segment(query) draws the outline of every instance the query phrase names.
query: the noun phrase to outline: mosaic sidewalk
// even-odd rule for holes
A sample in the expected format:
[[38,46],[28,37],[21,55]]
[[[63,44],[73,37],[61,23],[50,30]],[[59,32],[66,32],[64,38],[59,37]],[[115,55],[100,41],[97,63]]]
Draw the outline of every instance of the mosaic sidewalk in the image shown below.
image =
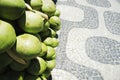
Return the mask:
[[57,8],[61,11],[61,15],[60,17],[62,21],[62,24],[61,29],[59,32],[59,37],[60,43],[58,48],[57,49],[57,64],[55,68],[52,72],[52,80],[120,80],[120,0],[58,0],[56,4]]

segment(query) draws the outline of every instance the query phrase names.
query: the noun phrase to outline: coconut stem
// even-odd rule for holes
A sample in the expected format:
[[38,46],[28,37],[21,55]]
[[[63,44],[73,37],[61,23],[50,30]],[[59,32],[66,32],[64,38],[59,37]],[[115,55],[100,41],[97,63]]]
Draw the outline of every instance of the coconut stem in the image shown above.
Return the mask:
[[32,8],[29,4],[25,3],[27,9],[33,12],[36,12],[44,18],[48,20],[48,15],[40,11],[34,10]]
[[47,20],[48,20],[48,15],[43,13],[43,12],[35,10],[32,10],[35,12],[40,15]]
[[31,11],[33,10],[29,4],[25,3],[26,8]]
[[14,59],[16,61],[22,64],[26,64],[25,60],[22,59],[16,56],[14,52],[10,49],[8,50],[7,51],[8,55]]

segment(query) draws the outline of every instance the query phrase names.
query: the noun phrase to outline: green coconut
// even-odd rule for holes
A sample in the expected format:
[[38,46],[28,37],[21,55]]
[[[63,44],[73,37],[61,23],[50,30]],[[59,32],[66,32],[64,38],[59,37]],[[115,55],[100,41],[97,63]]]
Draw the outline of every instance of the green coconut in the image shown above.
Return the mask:
[[0,69],[5,67],[9,65],[13,60],[7,53],[1,53],[0,56]]
[[30,65],[27,69],[27,72],[33,75],[40,75],[45,71],[47,66],[46,67],[46,62],[43,58],[39,57],[37,57],[37,58],[32,60]]
[[57,47],[59,43],[58,39],[56,38],[47,37],[43,42],[48,46],[55,47]]
[[22,34],[18,36],[17,37],[17,41],[14,48],[13,47],[13,51],[15,49],[16,52],[14,53],[23,59],[28,60],[32,59],[38,56],[39,56],[40,52],[41,52],[41,48],[42,46],[40,40],[35,36],[31,34],[25,33],[23,34]]
[[41,57],[47,54],[47,47],[42,41],[42,51],[41,51],[39,56]]
[[3,80],[23,80],[24,74],[21,72],[16,71],[12,70],[8,70],[7,72],[1,75],[0,74],[0,79]]
[[47,70],[51,71],[52,70],[55,68],[56,64],[56,60],[54,59],[46,61],[47,63]]
[[[10,23],[6,22],[7,21],[0,20],[0,53],[4,52],[8,49],[10,49],[14,44],[16,40],[16,35],[15,31],[13,27]],[[1,4],[1,3],[0,2],[0,4]]]
[[56,10],[56,7],[53,1],[51,0],[42,0],[43,2],[41,10],[45,13],[49,15],[49,16],[53,15]]
[[11,62],[13,63],[9,64],[10,68],[16,71],[24,71],[29,65],[30,64],[30,60],[24,62],[27,62],[24,64],[18,63],[20,62],[13,61]]
[[13,1],[9,0],[0,0],[0,17],[5,19],[12,20],[18,19],[24,12],[26,7],[25,4],[24,0],[11,0]]
[[25,32],[30,33],[31,33],[35,34],[42,31],[43,29],[44,23],[44,19],[40,14],[39,16],[38,12],[26,11],[22,17],[18,20],[18,24]]
[[39,76],[28,74],[26,76],[25,74],[24,80],[42,80]]
[[56,53],[54,48],[49,46],[47,46],[47,54],[42,58],[49,60],[53,58],[53,57]]
[[42,0],[30,0],[30,2],[29,3],[32,8],[36,10],[40,10],[42,6]]

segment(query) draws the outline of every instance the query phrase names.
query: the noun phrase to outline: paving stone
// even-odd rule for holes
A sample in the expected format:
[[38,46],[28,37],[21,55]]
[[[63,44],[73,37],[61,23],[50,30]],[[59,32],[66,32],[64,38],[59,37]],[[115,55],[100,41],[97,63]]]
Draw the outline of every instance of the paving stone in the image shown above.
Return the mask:
[[111,5],[109,1],[107,0],[86,0],[88,3],[93,5],[103,7],[107,7],[107,8],[111,7]]
[[119,2],[120,4],[120,0],[116,0]]
[[89,57],[94,60],[105,64],[119,65],[120,63],[120,42],[118,42],[114,40],[104,37],[91,37],[87,39],[86,44],[86,52]]
[[70,6],[62,5],[58,5],[57,7],[61,12],[61,16],[60,17],[61,19],[75,22],[79,22],[83,20],[84,18],[84,11],[79,8]]
[[[120,71],[119,59],[117,55],[119,55],[119,42],[117,41],[117,37],[119,40],[119,36],[115,37],[113,36],[115,35],[109,35],[109,32],[104,33],[104,31],[102,32],[103,31],[84,29],[84,30],[81,28],[73,28],[75,29],[71,29],[68,35],[66,47],[66,54],[67,58],[73,62],[74,63],[78,63],[76,64],[87,66],[88,68],[92,68],[98,70],[101,74],[104,80],[119,80],[120,78],[118,75],[119,73],[120,75],[119,69]],[[95,38],[99,36],[100,37],[107,38],[107,40],[99,39],[95,41],[90,38],[96,37]],[[109,58],[107,57],[110,56],[112,55],[115,57]],[[110,37],[112,38],[102,37],[105,36],[108,35],[108,37]],[[117,53],[118,51],[118,54],[114,55],[115,51]],[[89,38],[91,42],[87,43],[88,41]],[[106,53],[108,54],[106,57],[105,51],[106,49]],[[91,51],[91,56],[88,55],[90,55],[89,51]],[[102,59],[100,60],[98,62],[98,59]],[[93,50],[95,47],[96,50]],[[105,48],[105,49],[104,51],[104,46]],[[93,51],[95,52],[93,53],[92,51]],[[109,47],[108,45],[109,42]],[[87,46],[90,45],[89,47]],[[94,46],[94,48],[93,47],[91,46]],[[105,55],[102,55],[104,54],[105,54]],[[110,44],[111,43],[113,44]],[[112,48],[109,48],[110,47]]]
[[119,35],[120,35],[120,13],[108,11],[106,11],[105,10],[104,15],[105,24],[108,30],[109,31],[114,34]]
[[56,4],[58,9],[60,9],[61,13],[60,17],[62,22],[61,29],[59,32],[59,37],[60,43],[57,49],[56,48],[57,54],[57,64],[55,68],[52,73],[53,75],[53,80],[120,80],[120,75],[119,77],[120,71],[120,58],[119,60],[120,53],[119,55],[120,51],[119,45],[120,39],[119,32],[120,34],[119,27],[120,22],[119,19],[119,10],[115,10],[113,9],[118,9],[120,8],[116,8],[118,1],[118,0],[115,1],[109,0],[63,0],[58,0],[57,4]]

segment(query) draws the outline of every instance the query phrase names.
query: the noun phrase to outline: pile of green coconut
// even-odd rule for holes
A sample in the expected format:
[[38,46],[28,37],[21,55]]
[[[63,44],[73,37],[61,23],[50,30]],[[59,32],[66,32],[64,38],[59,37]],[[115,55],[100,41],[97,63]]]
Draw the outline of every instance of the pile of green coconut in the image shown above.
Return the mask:
[[59,15],[60,17],[60,12],[56,7],[55,3],[51,0],[0,0],[0,80],[50,80],[48,79],[51,75],[51,71],[55,68],[56,62],[56,48],[59,44],[58,36],[57,31],[59,31],[60,30],[61,22]]

